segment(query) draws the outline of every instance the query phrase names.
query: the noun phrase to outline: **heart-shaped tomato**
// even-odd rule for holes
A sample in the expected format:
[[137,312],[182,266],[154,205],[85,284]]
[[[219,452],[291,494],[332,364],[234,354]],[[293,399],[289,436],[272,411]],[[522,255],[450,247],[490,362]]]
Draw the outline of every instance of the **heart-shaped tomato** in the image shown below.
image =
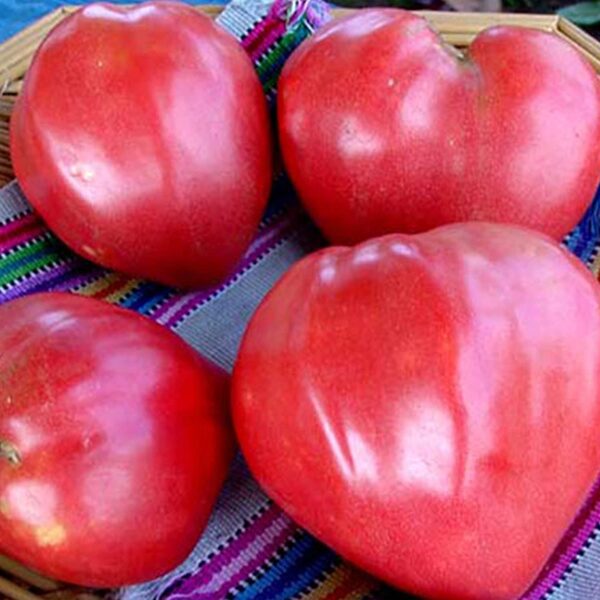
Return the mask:
[[192,550],[204,528],[229,467],[234,450],[233,434],[227,409],[228,379],[223,372],[202,358],[174,334],[138,314],[98,301],[72,294],[34,294],[0,306],[0,551],[52,577],[86,586],[113,587],[152,579],[178,566]]
[[465,58],[444,44],[423,18],[395,9],[363,10],[345,19],[330,23],[301,45],[286,65],[279,83],[278,112],[281,144],[287,169],[305,205],[324,233],[335,243],[354,243],[384,233],[424,231],[449,222],[480,220],[526,224],[560,239],[577,223],[594,195],[600,176],[600,86],[593,71],[580,54],[566,42],[545,32],[513,27],[494,27],[477,36]]
[[267,200],[272,177],[270,132],[265,96],[251,62],[235,38],[192,7],[176,2],[146,2],[132,8],[92,3],[61,22],[41,44],[30,67],[11,119],[11,154],[17,178],[30,201],[54,232],[77,253],[106,267],[174,286],[188,288],[212,283],[226,276],[245,252],[255,232]]
[[269,294],[249,324],[234,373],[233,410],[239,442],[253,472],[268,492],[295,520],[346,558],[393,585],[428,598],[462,600],[504,600],[517,598],[534,580],[575,515],[600,468],[600,287],[583,265],[552,240],[524,229],[504,225],[472,223],[446,226],[421,235],[390,235],[352,248],[330,248],[310,256],[293,267]]

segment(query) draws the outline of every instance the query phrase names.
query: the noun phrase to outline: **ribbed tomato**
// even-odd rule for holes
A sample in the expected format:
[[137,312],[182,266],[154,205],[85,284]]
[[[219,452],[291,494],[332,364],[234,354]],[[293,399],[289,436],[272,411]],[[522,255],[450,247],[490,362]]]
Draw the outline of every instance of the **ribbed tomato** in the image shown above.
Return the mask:
[[472,223],[446,226],[421,235],[391,235],[350,248],[333,248],[314,254],[293,267],[270,293],[251,319],[234,372],[233,395],[234,423],[249,466],[266,490],[296,521],[358,566],[402,589],[426,598],[446,600],[516,600],[534,580],[578,510],[600,469],[600,286],[580,262],[551,240],[523,229],[500,225]]

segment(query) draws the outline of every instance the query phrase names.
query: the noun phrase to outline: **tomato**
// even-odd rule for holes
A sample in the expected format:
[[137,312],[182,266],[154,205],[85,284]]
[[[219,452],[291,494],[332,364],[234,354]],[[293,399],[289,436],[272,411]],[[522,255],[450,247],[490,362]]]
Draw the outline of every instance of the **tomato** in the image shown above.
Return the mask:
[[104,266],[173,286],[191,288],[218,281],[230,272],[250,244],[265,206],[271,182],[271,144],[266,100],[251,61],[234,38],[192,7],[173,2],[149,2],[130,8],[99,4],[89,5],[66,19],[51,32],[35,55],[11,120],[11,150],[16,176],[27,197],[55,233],[77,253]]
[[324,233],[335,243],[355,243],[371,237],[395,232],[414,233],[452,222],[478,220],[528,225],[559,239],[575,226],[592,199],[600,178],[600,85],[591,67],[569,44],[545,32],[513,27],[494,27],[478,35],[465,56],[444,44],[423,18],[395,9],[364,10],[325,26],[298,48],[285,66],[278,87],[278,115],[281,144],[286,167],[306,207]]
[[514,226],[472,223],[445,226],[424,234],[383,236],[353,248],[333,247],[309,256],[290,269],[257,309],[243,340],[233,379],[233,417],[240,445],[252,471],[272,498],[300,524],[353,563],[397,587],[426,598],[450,600],[514,600],[533,582],[580,506],[600,469],[600,287],[585,267],[550,238]]
[[47,575],[70,582],[97,587],[113,587],[158,577],[183,561],[196,543],[206,523],[233,456],[233,434],[227,410],[228,383],[224,373],[200,357],[176,335],[139,315],[89,298],[57,293],[34,295],[0,306],[0,550]]

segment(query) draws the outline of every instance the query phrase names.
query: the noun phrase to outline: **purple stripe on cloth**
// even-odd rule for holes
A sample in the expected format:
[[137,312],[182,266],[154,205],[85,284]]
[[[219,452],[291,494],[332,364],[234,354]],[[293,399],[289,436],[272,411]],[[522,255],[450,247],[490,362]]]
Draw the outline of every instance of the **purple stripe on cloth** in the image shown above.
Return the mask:
[[[55,284],[53,288],[56,291],[77,291],[77,288],[87,285],[106,276],[106,272],[99,269],[88,270],[87,266],[86,264],[84,273],[80,275],[72,276],[75,273],[67,273],[65,278],[61,281]],[[76,273],[82,269],[77,269]]]
[[306,13],[307,20],[311,27],[319,27],[330,20],[331,20],[332,16],[324,6],[325,3],[318,3],[313,1],[309,3]]
[[542,572],[534,584],[521,600],[542,600],[550,590],[561,578],[583,548],[596,527],[600,522],[600,477],[595,483],[584,505],[567,531]]
[[187,598],[192,598],[206,600],[222,600],[226,594],[236,583],[245,579],[266,561],[285,541],[297,528],[286,515],[277,508],[272,506],[238,538],[210,563],[205,571],[201,570],[184,582],[180,588],[169,596],[171,600]]
[[234,274],[222,285],[187,294],[182,297],[177,297],[162,305],[151,317],[156,321],[171,328],[177,325],[180,320],[192,310],[215,294],[226,289],[257,260],[268,250],[275,245],[295,226],[301,213],[297,207],[293,207],[285,215],[266,230],[251,252],[248,252],[242,261],[237,267]]
[[[55,268],[46,268],[34,275],[5,291],[0,294],[1,299],[0,303],[4,303],[27,294],[34,293],[38,291],[55,290],[68,290],[89,280],[94,278],[94,274],[89,272],[89,266],[82,263],[80,266],[73,267],[72,261],[58,264]],[[80,274],[84,268],[86,272]]]
[[216,589],[214,600],[219,600],[225,597],[226,592],[246,579],[267,561],[292,535],[298,527],[282,514],[279,519],[268,529],[256,536],[248,550],[235,559],[227,569],[222,572],[216,580],[221,585]]
[[296,3],[291,3],[287,2],[279,4],[279,17],[286,22],[286,30],[291,31],[300,21],[304,20],[309,22],[316,17],[320,25],[322,23],[318,12],[311,7],[319,3],[315,0],[300,0]]
[[[270,504],[242,533],[225,547],[220,553],[216,554],[214,558],[208,562],[210,569],[210,573],[204,573],[200,570],[198,574],[200,580],[206,582],[218,571],[228,564],[251,543],[254,537],[268,527],[281,515],[281,511],[274,504]],[[184,591],[189,588],[187,581],[179,591]]]
[[[265,562],[297,531],[297,526],[282,514],[278,520],[269,528],[257,535],[250,546],[213,580],[213,584],[218,583],[219,585],[214,591],[210,600],[220,600],[225,597],[227,592],[246,579],[260,567],[265,566]],[[208,600],[202,592],[196,597]]]
[[192,303],[193,306],[193,299],[199,294],[196,292],[191,292],[184,295],[176,295],[166,301],[150,313],[150,317],[157,322],[164,325],[172,321],[174,315],[179,313],[182,307]]

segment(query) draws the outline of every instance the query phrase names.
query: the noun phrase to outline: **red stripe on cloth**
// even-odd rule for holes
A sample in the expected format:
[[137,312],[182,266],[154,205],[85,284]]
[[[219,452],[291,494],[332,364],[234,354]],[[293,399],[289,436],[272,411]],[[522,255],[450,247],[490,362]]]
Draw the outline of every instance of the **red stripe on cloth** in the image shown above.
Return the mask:
[[[367,576],[347,565],[343,564],[341,568],[343,572],[341,583],[325,596],[322,596],[322,600],[344,600],[351,595],[356,595],[357,591],[366,590],[368,581]],[[330,585],[330,581],[328,578],[325,585]]]
[[0,228],[0,253],[4,252],[29,238],[35,237],[46,231],[40,219],[35,215],[26,215],[25,217],[17,219]]
[[94,293],[90,294],[90,296],[99,299],[104,299],[110,295],[116,292],[130,281],[130,278],[124,275],[118,275],[113,282],[106,287],[101,289]]

